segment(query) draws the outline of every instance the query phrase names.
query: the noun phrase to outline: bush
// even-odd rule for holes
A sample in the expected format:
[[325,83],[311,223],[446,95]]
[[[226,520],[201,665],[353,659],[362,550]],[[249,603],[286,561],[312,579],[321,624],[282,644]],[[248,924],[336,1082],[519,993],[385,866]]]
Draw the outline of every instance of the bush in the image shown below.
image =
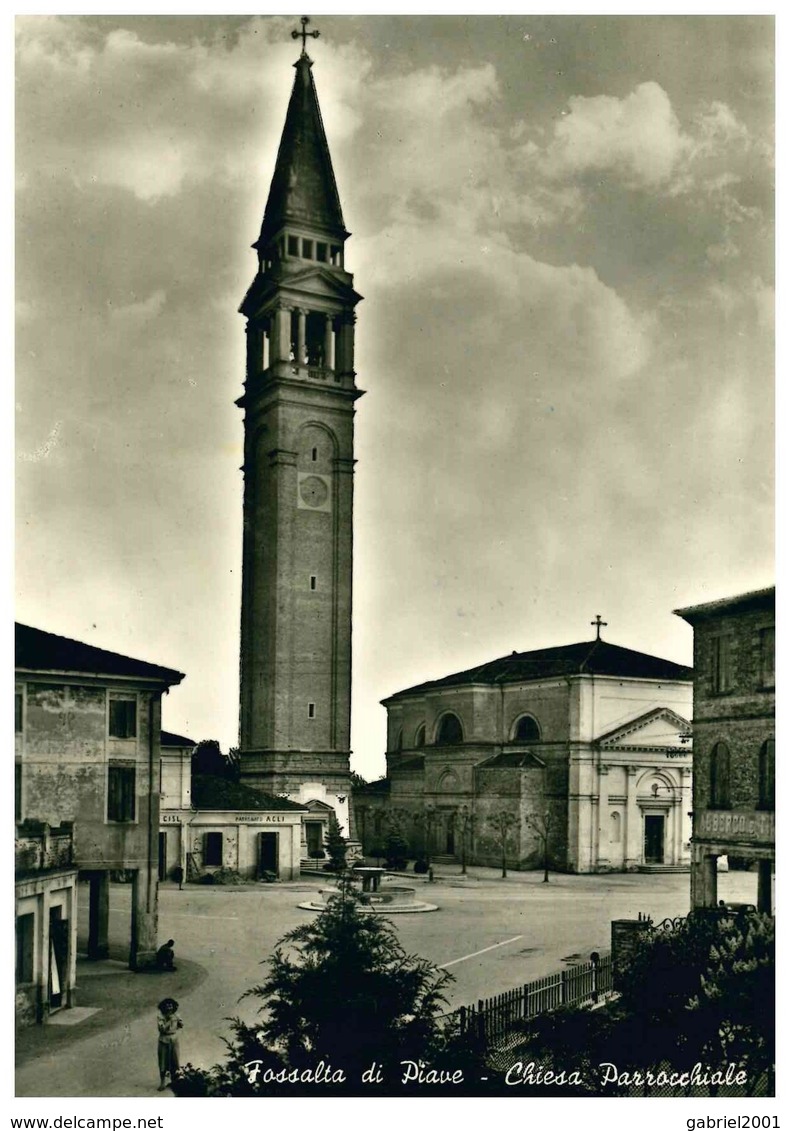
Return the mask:
[[366,859],[372,859],[379,862],[385,855],[385,849],[383,845],[376,843],[378,844],[373,845],[365,855]]
[[309,852],[310,859],[319,860],[326,859],[326,853],[322,848],[317,850],[313,850]]
[[426,874],[429,870],[429,866],[427,860],[424,858],[420,858],[415,861],[413,870],[417,874]]
[[201,876],[199,882],[205,885],[230,885],[244,883],[243,877],[234,869],[226,867],[220,867],[216,871],[208,872]]
[[325,869],[334,872],[341,872],[345,870],[346,864],[347,843],[341,832],[339,824],[334,813],[330,813],[327,834],[326,847],[330,860]]

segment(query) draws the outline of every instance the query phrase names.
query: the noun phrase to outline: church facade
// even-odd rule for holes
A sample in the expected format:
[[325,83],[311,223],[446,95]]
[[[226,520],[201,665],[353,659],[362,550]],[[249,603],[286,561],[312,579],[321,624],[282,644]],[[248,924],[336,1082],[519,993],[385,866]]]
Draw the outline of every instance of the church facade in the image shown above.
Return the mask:
[[304,50],[295,65],[296,74],[260,234],[255,244],[259,268],[239,310],[246,317],[247,359],[244,395],[237,402],[244,412],[244,513],[240,680],[240,752],[243,784],[307,807],[307,856],[320,852],[330,815],[334,812],[346,837],[350,834],[350,714],[354,404],[360,395],[354,372],[354,310],[361,298],[345,265],[346,230],[312,74],[312,63]]
[[387,779],[354,790],[357,830],[367,854],[382,848],[389,828],[397,827],[407,841],[412,855],[499,866],[504,855],[509,867],[535,869],[547,861],[552,869],[575,872],[686,869],[690,863],[692,747],[689,741],[693,674],[686,666],[598,640],[513,654],[469,670],[409,688],[384,699],[388,717]]

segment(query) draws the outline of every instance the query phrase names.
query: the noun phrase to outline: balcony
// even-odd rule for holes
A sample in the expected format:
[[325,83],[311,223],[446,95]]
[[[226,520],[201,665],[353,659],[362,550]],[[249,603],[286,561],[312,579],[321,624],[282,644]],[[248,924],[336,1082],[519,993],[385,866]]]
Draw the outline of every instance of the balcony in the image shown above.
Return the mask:
[[72,868],[74,864],[73,843],[73,826],[71,822],[52,828],[46,823],[27,821],[18,825],[15,842],[15,874],[18,878],[48,872]]

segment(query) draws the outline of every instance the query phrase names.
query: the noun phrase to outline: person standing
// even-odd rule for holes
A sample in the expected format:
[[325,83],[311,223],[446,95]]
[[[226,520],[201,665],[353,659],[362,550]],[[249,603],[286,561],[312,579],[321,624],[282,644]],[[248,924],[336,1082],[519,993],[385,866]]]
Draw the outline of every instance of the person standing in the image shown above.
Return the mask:
[[160,1077],[159,1092],[167,1087],[166,1078],[169,1074],[171,1086],[180,1065],[179,1032],[183,1027],[183,1023],[178,1014],[178,1002],[169,997],[162,1000],[158,1006],[158,1061]]

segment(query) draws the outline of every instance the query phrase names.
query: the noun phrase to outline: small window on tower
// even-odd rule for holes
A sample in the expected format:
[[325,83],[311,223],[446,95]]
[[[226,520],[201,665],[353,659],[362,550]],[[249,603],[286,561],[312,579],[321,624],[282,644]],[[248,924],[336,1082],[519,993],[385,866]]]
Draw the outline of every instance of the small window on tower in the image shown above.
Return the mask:
[[315,591],[317,587],[317,579],[316,575],[310,575],[310,590]]
[[315,718],[315,703],[311,701],[308,705],[308,718],[313,719]]
[[293,236],[288,236],[288,255],[298,257],[299,255],[299,241],[297,237]]
[[311,240],[303,239],[302,244],[302,254],[305,259],[313,259],[313,241]]
[[327,262],[328,258],[328,244],[321,242],[317,242],[316,247],[316,257],[319,262]]
[[311,458],[312,462],[317,462],[318,456],[318,451],[317,447],[312,447]]

